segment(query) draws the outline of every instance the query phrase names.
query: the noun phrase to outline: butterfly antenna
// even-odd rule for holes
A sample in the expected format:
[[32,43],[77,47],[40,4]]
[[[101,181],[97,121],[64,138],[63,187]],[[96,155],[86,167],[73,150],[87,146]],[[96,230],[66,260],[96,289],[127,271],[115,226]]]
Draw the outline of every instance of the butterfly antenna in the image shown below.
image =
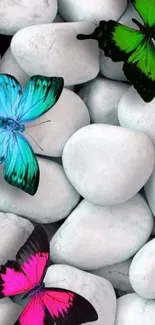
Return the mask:
[[35,143],[43,152],[44,150],[34,139],[26,130],[25,131],[29,136]]
[[40,123],[27,127],[26,128],[26,129],[38,126],[48,122],[51,122],[51,120],[48,120],[44,121]]

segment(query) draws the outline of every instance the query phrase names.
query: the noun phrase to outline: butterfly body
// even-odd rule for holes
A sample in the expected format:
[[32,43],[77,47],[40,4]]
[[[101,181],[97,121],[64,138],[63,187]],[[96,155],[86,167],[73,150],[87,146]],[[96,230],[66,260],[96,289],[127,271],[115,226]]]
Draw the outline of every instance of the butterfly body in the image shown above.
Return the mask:
[[97,320],[98,318],[97,312],[88,300],[76,293],[62,288],[52,288],[45,287],[43,280],[47,270],[49,259],[49,243],[47,235],[45,231],[41,226],[37,226],[24,244],[18,252],[16,256],[16,261],[8,261],[5,265],[1,266],[0,273],[0,298],[11,296],[18,294],[25,294],[22,299],[29,296],[30,300],[14,325],[77,325]]
[[25,128],[24,124],[21,123],[17,121],[12,118],[5,118],[0,116],[0,128],[5,129],[3,130],[14,132],[12,133],[17,132],[22,132],[26,129]]
[[37,295],[42,292],[44,291],[45,285],[43,281],[42,283],[37,285],[33,288],[25,295],[24,295],[23,299],[29,297],[31,297],[37,294]]
[[135,19],[132,19],[132,20],[139,28],[141,32],[145,34],[145,35],[148,40],[151,39],[155,39],[155,26],[154,28],[150,28],[150,27],[146,25],[142,25],[140,22]]
[[124,62],[123,69],[125,75],[129,81],[135,88],[143,100],[146,102],[152,101],[155,96],[155,0],[130,0],[133,5],[143,20],[144,24],[142,24],[135,19],[131,20],[136,24],[137,30],[112,20],[106,21],[100,21],[99,25],[92,34],[88,35],[81,34],[77,35],[78,40],[89,39],[94,39],[98,41],[99,46],[104,52],[106,56],[111,58],[115,62]]

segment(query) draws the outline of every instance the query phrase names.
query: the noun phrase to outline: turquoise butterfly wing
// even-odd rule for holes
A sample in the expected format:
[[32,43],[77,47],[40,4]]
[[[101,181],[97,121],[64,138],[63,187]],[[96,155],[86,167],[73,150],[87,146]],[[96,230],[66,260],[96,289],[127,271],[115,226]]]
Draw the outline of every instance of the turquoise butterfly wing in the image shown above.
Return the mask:
[[53,77],[33,76],[27,83],[23,94],[20,86],[17,80],[12,76],[0,74],[0,79],[0,155],[0,163],[4,163],[4,179],[10,184],[21,189],[31,195],[35,194],[38,188],[39,180],[39,166],[36,157],[30,144],[21,132],[12,130],[11,128],[4,126],[4,120],[12,119],[19,124],[27,123],[41,116],[55,105],[61,94],[64,82],[62,78]]
[[19,102],[22,95],[22,89],[20,85],[16,79],[12,76],[5,74],[0,74],[0,117],[8,117],[12,118],[16,117],[18,109]]
[[11,135],[8,144],[6,154],[4,169],[4,177],[6,181],[10,184],[19,188],[31,195],[35,194],[38,187],[39,181],[39,166],[35,155],[29,143],[25,137],[20,133],[15,134]]
[[59,98],[63,88],[64,83],[63,78],[59,77],[45,77],[37,75],[30,78],[27,83],[22,96],[19,102],[18,115],[17,120],[24,123],[29,122],[39,117],[44,114],[50,109],[54,106]]

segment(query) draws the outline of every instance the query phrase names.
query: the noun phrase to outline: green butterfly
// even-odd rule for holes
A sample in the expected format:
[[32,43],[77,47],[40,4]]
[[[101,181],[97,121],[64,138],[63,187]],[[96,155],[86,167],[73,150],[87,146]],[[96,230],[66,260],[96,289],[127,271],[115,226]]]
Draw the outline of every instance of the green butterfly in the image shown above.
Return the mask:
[[127,78],[134,87],[145,102],[150,102],[155,96],[155,48],[154,44],[155,38],[155,0],[130,0],[133,5],[140,15],[143,20],[145,24],[143,25],[135,19],[131,20],[139,27],[138,31],[123,25],[112,20],[108,21],[100,21],[99,25],[91,35],[80,34],[76,37],[81,40],[84,39],[94,39],[98,41],[100,48],[104,50],[106,56],[110,57],[114,62],[124,61],[123,70]]

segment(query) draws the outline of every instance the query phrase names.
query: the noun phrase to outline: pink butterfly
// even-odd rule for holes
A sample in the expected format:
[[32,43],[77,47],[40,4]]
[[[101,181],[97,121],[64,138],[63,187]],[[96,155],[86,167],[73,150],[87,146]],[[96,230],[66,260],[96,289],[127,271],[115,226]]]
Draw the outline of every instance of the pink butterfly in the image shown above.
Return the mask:
[[5,265],[1,266],[0,275],[0,298],[8,296],[12,296],[17,294],[26,293],[23,298],[26,297],[31,297],[31,299],[17,320],[14,325],[77,325],[88,322],[97,320],[98,316],[96,311],[92,305],[84,298],[76,293],[68,290],[57,288],[45,288],[45,284],[43,283],[43,279],[47,270],[49,259],[49,243],[47,235],[42,226],[37,226],[24,244],[18,252],[16,256],[16,261],[8,261]]

